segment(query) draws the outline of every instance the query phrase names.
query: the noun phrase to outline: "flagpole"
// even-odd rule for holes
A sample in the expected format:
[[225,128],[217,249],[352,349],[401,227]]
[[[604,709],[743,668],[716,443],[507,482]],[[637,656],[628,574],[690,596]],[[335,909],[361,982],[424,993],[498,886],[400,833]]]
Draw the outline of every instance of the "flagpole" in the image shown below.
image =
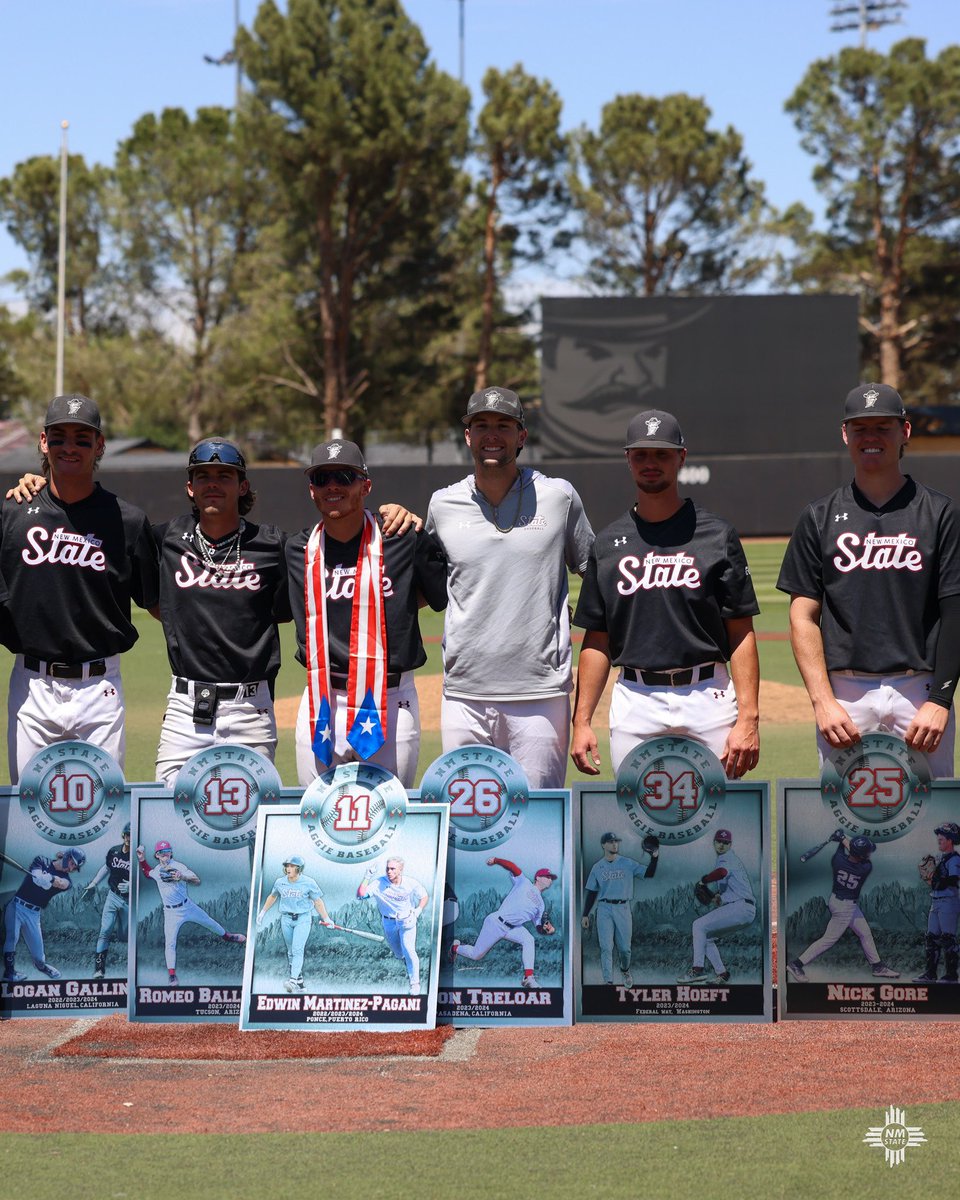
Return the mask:
[[59,221],[57,308],[56,376],[55,381],[55,395],[62,395],[64,388],[64,350],[65,314],[66,241],[67,203],[67,169],[68,165],[67,132],[69,124],[65,119],[61,124],[62,135],[61,140],[60,174]]

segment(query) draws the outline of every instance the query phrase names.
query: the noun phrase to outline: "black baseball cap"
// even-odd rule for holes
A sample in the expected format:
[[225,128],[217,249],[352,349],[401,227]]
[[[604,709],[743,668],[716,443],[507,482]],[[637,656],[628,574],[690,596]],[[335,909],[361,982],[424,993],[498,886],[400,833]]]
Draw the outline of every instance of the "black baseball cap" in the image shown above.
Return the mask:
[[602,845],[615,842],[620,842],[622,839],[612,831],[608,831],[601,836],[600,843]]
[[55,397],[49,404],[44,423],[44,430],[55,424],[79,424],[101,431],[101,418],[99,410],[92,400],[80,394],[69,394]]
[[509,417],[515,420],[523,427],[525,424],[522,406],[518,395],[514,391],[500,387],[490,387],[474,393],[469,399],[466,414],[461,420],[464,425],[468,425],[475,416],[485,412],[495,412]]
[[191,451],[188,460],[188,473],[198,466],[214,463],[233,468],[242,474],[246,474],[246,463],[243,453],[237,445],[223,438],[213,437],[202,440],[196,444]]
[[844,406],[844,422],[853,418],[886,417],[893,417],[906,420],[907,413],[900,394],[887,384],[861,383],[847,394]]
[[305,469],[305,473],[310,474],[322,467],[336,468],[349,467],[368,477],[368,470],[359,447],[353,442],[339,439],[317,445],[313,450],[310,465]]
[[677,419],[671,414],[661,410],[647,410],[636,415],[629,423],[626,438],[625,449],[644,447],[676,449],[685,449],[685,442]]

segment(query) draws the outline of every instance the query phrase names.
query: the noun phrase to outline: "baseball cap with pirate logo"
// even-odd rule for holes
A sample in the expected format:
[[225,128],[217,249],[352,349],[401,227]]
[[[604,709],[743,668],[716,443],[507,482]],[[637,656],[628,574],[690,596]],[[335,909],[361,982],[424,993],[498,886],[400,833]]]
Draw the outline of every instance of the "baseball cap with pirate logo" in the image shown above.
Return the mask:
[[313,473],[323,468],[345,468],[352,469],[365,476],[370,475],[359,447],[355,443],[337,438],[329,442],[320,444],[313,449],[310,465],[305,469],[305,473],[312,477]]
[[101,416],[95,403],[87,397],[80,394],[69,394],[55,397],[49,404],[44,423],[44,430],[56,424],[77,424],[89,427],[99,432],[101,431]]
[[893,417],[903,420],[908,416],[901,397],[895,389],[886,384],[864,383],[858,385],[848,393],[844,406],[844,422],[850,419],[876,417]]
[[490,387],[474,393],[469,399],[466,415],[461,418],[463,425],[468,425],[475,416],[487,412],[493,412],[515,419],[521,427],[525,426],[524,414],[519,397],[514,391],[500,387]]
[[648,410],[638,414],[630,421],[627,430],[625,450],[643,447],[675,449],[685,449],[685,442],[678,422],[673,415],[661,410]]

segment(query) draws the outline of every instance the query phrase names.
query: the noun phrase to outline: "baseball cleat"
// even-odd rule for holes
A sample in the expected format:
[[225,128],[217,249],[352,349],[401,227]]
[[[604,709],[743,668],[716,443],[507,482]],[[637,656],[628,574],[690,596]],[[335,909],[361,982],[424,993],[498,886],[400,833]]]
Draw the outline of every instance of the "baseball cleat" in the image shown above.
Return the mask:
[[706,972],[704,967],[692,966],[686,974],[682,975],[677,978],[677,983],[694,983],[703,982],[706,977]]
[[224,932],[223,939],[228,942],[240,944],[244,944],[246,941],[246,935],[238,933]]
[[797,981],[804,982],[808,980],[802,963],[798,959],[787,963],[787,970]]
[[419,982],[414,982],[410,984],[409,991],[410,996],[417,996],[421,994],[421,987]]
[[891,978],[900,978],[900,972],[894,970],[882,962],[878,962],[872,966],[872,973],[874,977]]
[[283,986],[289,994],[297,989],[297,980],[291,977],[286,980]]
[[177,985],[179,981],[177,976],[175,972],[170,972],[168,979],[168,984],[173,985]]
[[540,986],[535,977],[532,975],[524,978],[522,982],[522,986],[527,989],[539,988]]
[[629,969],[622,967],[621,972],[623,980],[623,986],[630,988],[633,987],[633,980]]
[[448,952],[449,961],[452,963],[456,961],[458,950],[460,943],[456,938],[452,943]]
[[936,983],[938,981],[936,976],[925,974],[913,978],[912,982],[926,984]]
[[61,972],[56,968],[45,962],[35,964],[36,968],[51,979],[57,979],[61,978]]
[[730,980],[730,970],[723,970],[725,971],[715,973],[715,982],[724,983],[728,983]]
[[3,981],[7,982],[16,983],[24,981],[27,978],[25,974],[18,972],[14,969],[8,969],[4,970]]

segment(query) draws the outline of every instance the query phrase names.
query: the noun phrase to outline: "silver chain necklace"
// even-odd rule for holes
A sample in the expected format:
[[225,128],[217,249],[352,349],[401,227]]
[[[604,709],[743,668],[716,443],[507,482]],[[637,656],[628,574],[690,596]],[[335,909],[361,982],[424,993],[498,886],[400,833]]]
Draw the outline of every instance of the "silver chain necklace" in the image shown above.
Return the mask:
[[[495,529],[502,534],[507,534],[515,527],[520,516],[522,505],[522,499],[524,484],[523,476],[519,475],[519,480],[517,504],[513,519],[509,526],[502,527],[499,522],[499,513],[500,505],[494,505],[489,500],[487,501],[491,508],[492,512]],[[505,502],[509,493],[504,498]]]
[[[241,540],[245,527],[245,523],[242,518],[235,533],[223,542],[215,542],[208,539],[197,522],[195,530],[195,541],[205,565],[213,574],[214,580],[219,580],[222,575],[226,575],[239,570],[241,557]],[[222,551],[222,559],[218,562],[215,556],[218,550]],[[233,555],[233,562],[229,561]]]

